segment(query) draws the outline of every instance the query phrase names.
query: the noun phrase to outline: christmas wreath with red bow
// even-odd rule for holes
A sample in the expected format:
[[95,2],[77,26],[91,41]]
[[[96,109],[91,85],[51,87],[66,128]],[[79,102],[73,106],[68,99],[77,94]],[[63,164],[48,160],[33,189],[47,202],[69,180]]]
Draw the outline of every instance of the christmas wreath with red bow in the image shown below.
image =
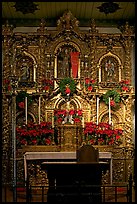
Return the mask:
[[59,88],[62,95],[65,96],[70,96],[71,95],[72,96],[76,91],[76,84],[73,78],[65,78],[61,80],[59,84]]

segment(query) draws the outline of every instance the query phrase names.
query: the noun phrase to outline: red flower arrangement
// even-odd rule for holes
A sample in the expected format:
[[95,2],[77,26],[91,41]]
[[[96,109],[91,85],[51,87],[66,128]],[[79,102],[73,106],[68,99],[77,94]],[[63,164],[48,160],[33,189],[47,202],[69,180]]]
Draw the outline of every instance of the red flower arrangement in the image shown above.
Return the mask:
[[25,107],[25,103],[23,102],[19,102],[18,105],[19,108],[24,109]]
[[43,78],[42,83],[43,88],[42,89],[46,91],[48,91],[53,90],[54,84],[53,80],[49,79],[44,79]]
[[126,91],[127,93],[130,89],[130,81],[128,80],[121,80],[119,83],[119,89],[120,87],[121,91]]
[[95,87],[96,81],[94,79],[86,78],[85,79],[85,83],[84,83],[86,90],[91,92],[92,90],[93,92],[94,85]]
[[93,145],[118,145],[122,144],[122,139],[121,137],[123,133],[123,130],[121,129],[113,129],[112,125],[111,125],[107,123],[99,123],[97,126],[95,123],[91,122],[86,122],[85,125],[84,132],[85,140],[89,143]]
[[22,145],[50,145],[52,141],[54,130],[52,129],[51,122],[41,122],[40,124],[32,123],[24,124],[16,128],[17,146],[20,147]]
[[73,110],[73,109],[68,111],[66,110],[55,110],[54,113],[54,118],[55,122],[60,123],[58,124],[63,124],[68,123],[73,124],[80,123],[82,119],[82,110]]

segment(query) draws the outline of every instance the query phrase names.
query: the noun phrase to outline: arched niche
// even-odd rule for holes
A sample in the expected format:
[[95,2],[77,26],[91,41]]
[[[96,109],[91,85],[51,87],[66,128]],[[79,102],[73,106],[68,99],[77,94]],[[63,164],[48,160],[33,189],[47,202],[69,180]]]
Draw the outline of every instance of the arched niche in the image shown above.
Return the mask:
[[17,65],[16,63],[17,68],[17,72],[19,77],[19,82],[36,82],[36,69],[37,67],[36,60],[33,55],[25,51],[23,51],[23,53],[18,56]]
[[[20,113],[19,111],[16,117],[16,123],[17,125],[21,125],[25,123],[26,121],[25,115],[24,111],[20,111]],[[32,122],[36,122],[35,116],[32,114],[34,113],[28,112],[27,117],[27,123]]]
[[71,59],[70,53],[77,53],[77,57],[78,61],[77,65],[77,73],[75,78],[79,78],[80,76],[80,61],[79,59],[80,49],[78,45],[72,42],[67,43],[61,42],[63,43],[59,43],[57,47],[56,47],[54,52],[55,54],[55,64],[54,77],[57,78],[61,79],[67,77],[73,77]]
[[[116,128],[123,128],[122,123],[123,125],[123,120],[120,114],[117,113],[117,115],[115,112],[111,111],[111,117],[112,125]],[[105,111],[101,113],[99,117],[99,122],[109,123],[109,115],[108,111]]]
[[55,108],[54,106],[55,109],[63,110],[72,109],[76,110],[81,109],[81,104],[78,100],[74,99],[70,100],[71,101],[66,101],[66,100],[62,98],[63,99],[58,99],[55,104]]
[[99,82],[107,82],[105,81],[112,82],[119,82],[121,79],[121,73],[122,67],[121,60],[118,58],[119,57],[110,52],[108,52],[108,53],[102,56],[99,61]]

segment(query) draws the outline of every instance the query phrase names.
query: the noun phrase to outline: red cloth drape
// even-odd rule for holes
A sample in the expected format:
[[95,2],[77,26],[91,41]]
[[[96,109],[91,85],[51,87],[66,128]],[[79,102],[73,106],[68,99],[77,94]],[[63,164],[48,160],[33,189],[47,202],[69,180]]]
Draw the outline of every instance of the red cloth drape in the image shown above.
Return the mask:
[[73,78],[76,78],[78,74],[78,68],[79,56],[79,52],[72,52],[70,53],[71,59],[71,60],[72,74]]

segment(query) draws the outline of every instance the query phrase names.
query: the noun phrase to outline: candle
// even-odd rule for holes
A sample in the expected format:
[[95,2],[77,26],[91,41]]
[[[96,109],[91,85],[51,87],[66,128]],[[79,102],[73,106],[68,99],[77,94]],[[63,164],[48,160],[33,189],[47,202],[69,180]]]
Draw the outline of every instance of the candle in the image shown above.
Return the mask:
[[40,117],[41,113],[40,115],[41,103],[41,96],[39,96],[39,102],[38,109],[39,121],[39,125],[40,123]]
[[36,82],[36,71],[37,65],[35,63],[34,68],[34,72],[33,76],[34,78],[34,82]]
[[82,122],[82,126],[84,129],[84,117],[83,115]]
[[97,97],[97,123],[96,123],[98,126],[98,122],[99,110],[99,97]]
[[67,109],[69,112],[70,106],[70,101],[67,101]]
[[25,114],[26,124],[27,126],[27,97],[25,97]]
[[54,114],[52,117],[52,128],[54,128]]
[[109,98],[109,124],[111,124],[111,111],[110,100],[110,96]]

